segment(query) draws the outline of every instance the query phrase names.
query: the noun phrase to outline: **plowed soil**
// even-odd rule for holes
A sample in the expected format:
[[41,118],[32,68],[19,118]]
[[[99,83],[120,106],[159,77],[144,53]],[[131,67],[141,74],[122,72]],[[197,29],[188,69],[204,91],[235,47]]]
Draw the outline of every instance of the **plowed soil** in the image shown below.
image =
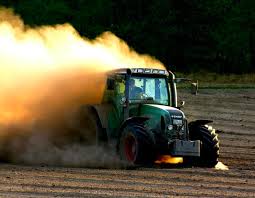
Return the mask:
[[199,95],[192,95],[182,89],[179,94],[179,100],[185,100],[186,104],[183,110],[190,121],[197,119],[207,119],[214,120],[213,127],[219,130],[220,148],[220,161],[229,167],[229,170],[217,170],[214,168],[199,168],[167,167],[137,168],[132,170],[114,169],[70,168],[64,167],[26,166],[6,164],[0,164],[0,196],[5,197],[173,197],[177,196],[186,197],[255,197],[255,89],[243,90],[238,89],[226,90],[199,90]]

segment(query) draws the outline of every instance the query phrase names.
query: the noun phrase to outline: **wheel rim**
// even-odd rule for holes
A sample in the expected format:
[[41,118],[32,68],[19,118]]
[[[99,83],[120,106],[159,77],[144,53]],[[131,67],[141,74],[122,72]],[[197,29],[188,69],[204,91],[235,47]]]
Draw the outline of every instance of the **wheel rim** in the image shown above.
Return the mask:
[[129,135],[129,137],[128,135],[125,139],[124,146],[125,144],[124,150],[125,148],[125,154],[128,161],[133,162],[135,161],[136,153],[137,150],[136,145],[136,141],[134,137],[134,136]]

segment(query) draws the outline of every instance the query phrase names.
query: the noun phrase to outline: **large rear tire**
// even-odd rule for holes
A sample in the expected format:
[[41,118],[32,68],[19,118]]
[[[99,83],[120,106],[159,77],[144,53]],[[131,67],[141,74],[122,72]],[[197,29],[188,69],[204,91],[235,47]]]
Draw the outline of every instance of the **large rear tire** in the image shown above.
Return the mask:
[[189,132],[190,140],[201,140],[200,157],[193,157],[185,158],[186,163],[197,166],[209,167],[213,167],[218,163],[219,153],[219,143],[218,136],[214,129],[210,126],[204,125],[200,125],[191,123],[189,126]]
[[153,149],[155,144],[152,136],[151,135],[145,128],[142,124],[134,123],[126,126],[122,132],[119,143],[119,148],[120,158],[126,162],[132,165],[147,165],[152,164],[155,158],[154,151]]

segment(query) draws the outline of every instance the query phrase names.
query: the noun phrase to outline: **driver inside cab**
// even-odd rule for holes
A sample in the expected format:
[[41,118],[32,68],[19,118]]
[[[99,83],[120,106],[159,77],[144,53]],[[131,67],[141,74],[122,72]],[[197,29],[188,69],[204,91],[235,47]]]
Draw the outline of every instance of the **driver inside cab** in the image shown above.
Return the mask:
[[135,81],[134,79],[130,79],[129,94],[130,99],[141,99],[141,95],[143,92],[142,88],[135,86]]

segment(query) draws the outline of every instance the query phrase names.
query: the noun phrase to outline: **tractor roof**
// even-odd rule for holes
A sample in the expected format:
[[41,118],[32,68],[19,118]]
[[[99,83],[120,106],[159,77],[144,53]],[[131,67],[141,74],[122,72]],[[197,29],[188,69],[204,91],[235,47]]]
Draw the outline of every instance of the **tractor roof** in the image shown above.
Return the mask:
[[111,75],[114,74],[145,74],[145,75],[147,74],[152,75],[150,74],[157,75],[164,75],[168,76],[169,74],[169,72],[168,71],[163,69],[147,68],[123,68],[119,69],[113,70],[109,72]]

